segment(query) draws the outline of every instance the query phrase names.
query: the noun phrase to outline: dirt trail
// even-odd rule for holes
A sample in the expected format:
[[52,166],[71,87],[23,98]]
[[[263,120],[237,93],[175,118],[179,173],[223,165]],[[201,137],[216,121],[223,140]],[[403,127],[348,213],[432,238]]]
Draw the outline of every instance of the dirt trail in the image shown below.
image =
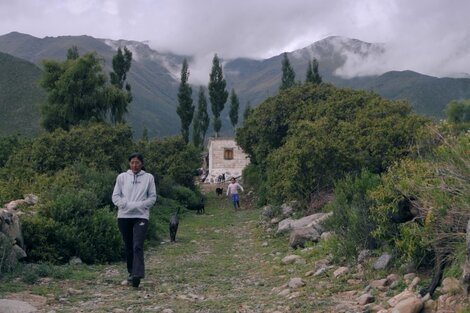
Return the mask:
[[[227,197],[217,197],[211,193],[208,198],[205,214],[197,215],[193,212],[187,212],[180,221],[176,243],[163,242],[157,247],[146,250],[146,275],[138,290],[120,283],[126,278],[125,264],[121,263],[97,268],[99,278],[53,282],[45,280],[33,287],[30,293],[41,294],[48,300],[41,308],[41,312],[182,312],[238,312],[242,313],[257,312],[267,313],[280,312],[338,312],[336,305],[341,302],[346,309],[355,299],[348,300],[347,296],[339,297],[333,293],[343,291],[345,286],[331,286],[326,276],[324,281],[318,278],[305,277],[306,272],[314,269],[310,262],[288,265],[281,265],[281,258],[294,252],[288,248],[286,238],[269,235],[264,228],[258,226],[261,212],[247,207],[234,211]],[[301,277],[307,286],[292,291],[287,295],[283,296],[279,294],[292,277]],[[338,310],[345,312],[355,312],[351,305],[350,309]]]

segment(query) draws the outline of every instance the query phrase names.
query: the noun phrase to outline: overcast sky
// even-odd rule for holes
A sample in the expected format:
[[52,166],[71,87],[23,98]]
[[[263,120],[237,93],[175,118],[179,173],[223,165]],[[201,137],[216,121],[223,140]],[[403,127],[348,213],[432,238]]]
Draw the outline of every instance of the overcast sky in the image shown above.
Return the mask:
[[198,60],[210,60],[215,52],[225,59],[238,57],[267,58],[284,52],[302,48],[328,36],[335,35],[359,39],[364,41],[386,43],[388,51],[384,59],[372,61],[367,67],[368,71],[411,69],[423,73],[438,76],[460,73],[470,73],[470,0],[131,0],[0,0],[0,35],[15,31],[30,34],[37,37],[84,34],[100,38],[137,40],[141,41],[148,40],[153,47],[161,51],[167,50],[176,53],[197,56]]

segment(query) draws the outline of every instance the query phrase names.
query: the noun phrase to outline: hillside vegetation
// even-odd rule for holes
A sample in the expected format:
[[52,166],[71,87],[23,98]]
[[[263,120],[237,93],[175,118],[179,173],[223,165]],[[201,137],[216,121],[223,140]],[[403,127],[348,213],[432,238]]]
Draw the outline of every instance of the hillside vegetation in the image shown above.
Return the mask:
[[40,118],[39,113],[39,106],[45,99],[45,93],[39,85],[39,79],[42,73],[38,67],[31,63],[26,61],[4,53],[0,53],[0,119],[3,121],[0,124],[0,135],[8,135],[19,134],[31,136],[38,133],[40,127],[39,122]]

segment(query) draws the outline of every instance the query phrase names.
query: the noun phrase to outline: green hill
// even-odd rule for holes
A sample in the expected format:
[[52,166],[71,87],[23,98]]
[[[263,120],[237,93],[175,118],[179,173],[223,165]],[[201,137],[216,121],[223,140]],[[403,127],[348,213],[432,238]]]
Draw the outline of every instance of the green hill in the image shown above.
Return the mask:
[[33,135],[39,131],[39,116],[38,105],[45,100],[45,93],[38,84],[38,81],[42,71],[35,65],[26,61],[4,53],[0,53],[0,121],[0,136],[10,135],[19,133],[23,135]]

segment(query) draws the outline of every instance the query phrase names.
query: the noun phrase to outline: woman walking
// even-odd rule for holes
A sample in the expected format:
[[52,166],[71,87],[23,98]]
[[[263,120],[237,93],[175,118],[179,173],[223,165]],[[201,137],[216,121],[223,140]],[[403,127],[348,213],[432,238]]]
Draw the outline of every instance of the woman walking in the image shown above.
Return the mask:
[[144,241],[148,227],[149,211],[156,201],[156,189],[153,175],[144,171],[143,167],[144,161],[142,154],[136,152],[130,155],[128,159],[130,169],[127,171],[118,175],[112,196],[112,201],[118,208],[118,226],[122,236],[125,246],[128,275],[128,282],[131,282],[133,287],[138,287],[145,273],[144,256],[143,249]]
[[244,191],[243,187],[238,183],[237,184],[235,177],[231,178],[231,183],[228,185],[227,190],[227,195],[228,197],[229,193],[231,194],[233,203],[234,209],[240,208],[239,198],[238,189],[239,188],[242,190],[240,191]]

